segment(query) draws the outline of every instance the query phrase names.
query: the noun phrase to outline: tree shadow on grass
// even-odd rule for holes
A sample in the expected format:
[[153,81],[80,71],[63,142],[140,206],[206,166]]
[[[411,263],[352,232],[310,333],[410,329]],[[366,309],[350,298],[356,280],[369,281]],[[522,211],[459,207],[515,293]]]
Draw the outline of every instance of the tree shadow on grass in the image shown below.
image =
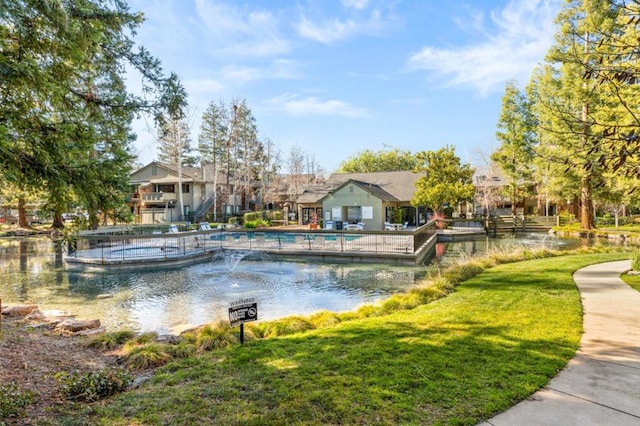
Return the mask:
[[350,324],[332,329],[281,338],[256,341],[225,351],[211,352],[201,357],[172,364],[160,372],[152,384],[115,400],[106,418],[120,412],[129,421],[147,421],[174,424],[209,421],[224,424],[475,424],[525,398],[543,385],[563,367],[566,359],[556,354],[572,346],[571,342],[551,339],[518,340],[509,328],[466,321],[441,327],[420,327],[408,322],[381,319],[373,324]]

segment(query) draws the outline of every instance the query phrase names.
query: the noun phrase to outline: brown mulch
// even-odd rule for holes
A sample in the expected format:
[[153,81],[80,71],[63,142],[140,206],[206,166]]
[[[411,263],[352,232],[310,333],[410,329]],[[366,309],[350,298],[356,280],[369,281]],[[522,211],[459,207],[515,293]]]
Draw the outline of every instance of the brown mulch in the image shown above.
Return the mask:
[[21,319],[2,317],[0,321],[0,383],[5,384],[15,383],[21,391],[32,391],[35,399],[26,409],[26,416],[15,419],[0,417],[0,423],[26,425],[35,424],[42,420],[51,419],[53,413],[70,403],[60,394],[58,384],[54,377],[57,372],[92,371],[116,364],[116,357],[101,353],[86,346],[87,337],[66,337],[55,334],[52,330],[46,327],[35,327]]

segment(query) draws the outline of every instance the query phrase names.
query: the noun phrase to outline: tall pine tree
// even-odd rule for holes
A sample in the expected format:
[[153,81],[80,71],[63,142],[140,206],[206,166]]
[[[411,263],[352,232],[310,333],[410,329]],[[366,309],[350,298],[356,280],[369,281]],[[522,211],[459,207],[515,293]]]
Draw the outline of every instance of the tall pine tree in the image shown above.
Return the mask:
[[608,0],[570,0],[557,17],[560,28],[556,36],[556,42],[547,55],[544,66],[537,71],[532,82],[537,116],[539,123],[538,130],[540,145],[537,150],[539,155],[551,162],[562,165],[566,175],[574,175],[579,183],[580,219],[582,229],[591,229],[595,227],[593,204],[593,188],[602,183],[601,170],[595,167],[605,148],[601,143],[597,117],[611,112],[605,96],[588,74],[588,69],[604,55],[610,54],[611,46],[602,42],[605,34],[611,34],[620,30],[617,25],[618,8]]
[[491,158],[499,165],[506,176],[508,183],[506,189],[507,195],[512,201],[512,214],[515,215],[518,202],[530,195],[529,189],[532,183],[533,171],[533,151],[536,141],[536,121],[528,98],[516,86],[514,82],[508,82],[505,89],[505,94],[502,99],[502,108],[498,123],[498,129],[496,136],[501,145],[494,153]]

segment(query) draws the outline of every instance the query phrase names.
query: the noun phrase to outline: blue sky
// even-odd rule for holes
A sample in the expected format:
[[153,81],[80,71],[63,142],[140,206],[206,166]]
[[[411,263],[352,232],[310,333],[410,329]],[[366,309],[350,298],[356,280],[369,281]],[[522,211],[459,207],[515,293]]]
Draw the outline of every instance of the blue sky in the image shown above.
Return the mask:
[[[139,28],[136,40],[162,61],[164,70],[178,73],[189,95],[192,140],[197,143],[201,116],[210,102],[230,102],[232,98],[246,99],[256,119],[260,138],[270,138],[280,150],[284,160],[295,145],[310,155],[330,174],[341,162],[365,149],[379,150],[394,147],[415,152],[453,145],[464,162],[477,163],[478,151],[489,153],[496,148],[495,133],[505,81],[516,79],[522,87],[528,82],[532,69],[542,61],[553,40],[555,18],[563,0],[320,0],[292,1],[184,0],[128,0],[131,10],[144,12],[146,22]],[[136,146],[140,161],[145,164],[156,158],[154,134],[143,119],[133,126],[138,134]]]

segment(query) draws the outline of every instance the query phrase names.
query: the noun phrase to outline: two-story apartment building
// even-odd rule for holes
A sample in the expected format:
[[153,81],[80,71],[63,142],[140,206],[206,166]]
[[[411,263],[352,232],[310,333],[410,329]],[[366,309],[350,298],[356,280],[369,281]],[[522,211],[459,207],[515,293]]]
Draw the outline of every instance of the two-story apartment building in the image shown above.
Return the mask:
[[168,222],[184,220],[193,212],[200,208],[207,196],[206,179],[202,168],[182,167],[182,196],[183,212],[179,211],[178,194],[179,175],[177,167],[159,162],[152,162],[131,174],[129,182],[132,191],[128,203],[139,223],[151,223]]
[[131,191],[128,204],[138,223],[146,224],[179,221],[198,221],[206,215],[211,214],[218,220],[250,210],[260,204],[256,198],[261,186],[256,182],[245,182],[225,173],[218,172],[216,177],[213,165],[208,162],[202,162],[199,167],[191,167],[183,166],[181,172],[182,198],[183,211],[179,210],[179,172],[177,166],[155,161],[131,173],[129,180]]

